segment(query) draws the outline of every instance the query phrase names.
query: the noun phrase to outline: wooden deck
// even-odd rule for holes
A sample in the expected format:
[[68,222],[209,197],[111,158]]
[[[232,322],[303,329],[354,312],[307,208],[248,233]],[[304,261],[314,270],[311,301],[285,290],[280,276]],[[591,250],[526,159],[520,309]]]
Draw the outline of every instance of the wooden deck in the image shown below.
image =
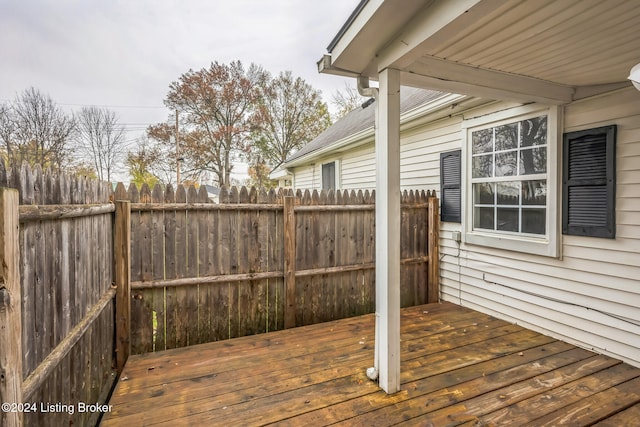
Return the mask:
[[254,426],[272,424],[298,426],[317,426],[333,424],[348,426],[419,426],[564,425],[633,426],[640,420],[640,369],[468,309],[447,303],[408,308],[402,311],[402,391],[389,397],[365,377],[365,369],[373,364],[374,315],[369,315],[310,326],[133,357],[128,362],[111,399],[112,411],[104,416],[101,426],[184,425]]

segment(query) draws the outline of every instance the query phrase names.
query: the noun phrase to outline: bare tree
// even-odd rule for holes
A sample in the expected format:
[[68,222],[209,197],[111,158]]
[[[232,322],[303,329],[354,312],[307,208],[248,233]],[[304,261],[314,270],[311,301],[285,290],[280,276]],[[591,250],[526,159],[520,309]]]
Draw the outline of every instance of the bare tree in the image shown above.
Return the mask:
[[355,88],[345,83],[343,90],[338,90],[333,93],[331,103],[336,109],[334,120],[336,121],[362,105],[367,100],[359,94]]
[[77,117],[78,131],[78,140],[80,145],[80,149],[86,160],[92,163],[98,176],[102,180],[111,181],[111,177],[115,167],[124,157],[126,145],[125,132],[124,127],[118,124],[118,120],[116,114],[108,109],[93,106],[89,107],[83,107]]
[[25,161],[32,165],[50,166],[59,168],[66,165],[69,157],[68,144],[73,137],[76,127],[73,115],[67,114],[58,107],[49,96],[43,94],[34,87],[26,90],[11,103],[0,107],[0,138],[9,161],[18,164]]

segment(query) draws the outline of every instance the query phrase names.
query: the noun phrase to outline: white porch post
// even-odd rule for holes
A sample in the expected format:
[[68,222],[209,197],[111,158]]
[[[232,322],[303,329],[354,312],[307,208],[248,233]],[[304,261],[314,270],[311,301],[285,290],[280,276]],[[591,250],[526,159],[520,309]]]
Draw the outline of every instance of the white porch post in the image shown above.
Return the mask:
[[379,73],[379,89],[376,140],[375,144],[377,181],[376,188],[376,288],[375,367],[378,371],[379,385],[388,394],[394,393],[400,390],[400,205],[400,76],[398,70],[386,69]]

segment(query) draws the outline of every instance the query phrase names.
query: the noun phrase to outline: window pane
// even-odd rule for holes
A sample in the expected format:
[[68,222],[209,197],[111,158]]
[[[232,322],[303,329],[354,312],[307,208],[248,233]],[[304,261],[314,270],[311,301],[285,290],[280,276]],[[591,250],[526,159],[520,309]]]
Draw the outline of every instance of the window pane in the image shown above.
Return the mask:
[[547,117],[544,116],[534,118],[521,121],[521,147],[528,147],[547,144],[546,135],[547,137]]
[[502,205],[519,205],[520,183],[518,182],[505,182],[503,183],[497,183],[497,204]]
[[479,204],[494,204],[494,184],[486,183],[482,183],[473,185],[474,191],[474,204],[478,205]]
[[540,148],[526,149],[521,150],[520,169],[520,175],[524,175],[546,173],[547,151],[545,147]]
[[494,230],[494,208],[483,207],[479,207],[474,209],[474,229],[483,229]]
[[518,136],[518,123],[513,123],[508,125],[500,126],[495,128],[495,140],[496,144],[495,149],[497,151],[513,149],[517,148]]
[[473,178],[493,177],[493,154],[488,155],[484,155],[473,157]]
[[493,151],[493,128],[487,129],[472,132],[472,150],[473,154],[477,154],[482,153],[489,152]]
[[522,181],[522,205],[535,205],[546,206],[546,201],[547,189],[546,180],[534,180],[530,181]]
[[518,208],[497,208],[497,230],[506,231],[519,232],[519,227]]
[[495,157],[496,167],[495,176],[513,176],[517,175],[517,151],[510,151],[512,152],[501,153],[497,153]]
[[332,189],[336,189],[335,182],[335,162],[330,163],[322,165],[322,188],[327,190]]
[[523,208],[522,213],[522,233],[545,234],[546,213],[546,209],[542,208]]

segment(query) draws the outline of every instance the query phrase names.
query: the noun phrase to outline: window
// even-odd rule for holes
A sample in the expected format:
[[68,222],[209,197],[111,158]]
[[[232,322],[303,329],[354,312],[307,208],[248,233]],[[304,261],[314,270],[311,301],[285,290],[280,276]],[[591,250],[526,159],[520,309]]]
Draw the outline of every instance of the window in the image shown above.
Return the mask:
[[461,151],[457,150],[451,152],[441,153],[440,160],[441,182],[441,221],[446,222],[461,222]]
[[539,106],[528,105],[467,121],[465,128],[466,170],[464,199],[467,207],[464,226],[466,242],[499,248],[543,255],[557,256],[559,252],[556,236],[559,232],[555,199],[557,192],[556,150],[558,137],[558,117],[560,113],[558,107],[541,110]]
[[563,140],[563,207],[562,228],[564,234],[596,237],[615,238],[615,167],[616,125],[569,133],[565,134]]
[[332,189],[336,190],[336,162],[327,163],[322,165],[322,189],[328,190]]
[[472,157],[473,229],[540,235],[546,235],[546,209],[547,187],[546,173],[547,155],[547,116],[539,116],[503,125],[471,132]]

